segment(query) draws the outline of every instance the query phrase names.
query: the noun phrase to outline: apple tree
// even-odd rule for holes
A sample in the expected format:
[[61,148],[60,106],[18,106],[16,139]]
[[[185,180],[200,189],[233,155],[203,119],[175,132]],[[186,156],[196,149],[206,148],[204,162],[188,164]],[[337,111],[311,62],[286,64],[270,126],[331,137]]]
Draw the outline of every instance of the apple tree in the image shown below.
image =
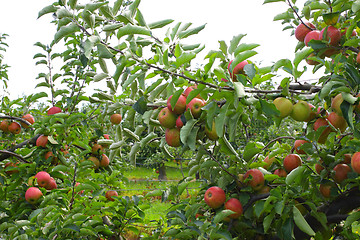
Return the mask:
[[[98,0],[83,4],[73,0],[59,0],[39,11],[39,17],[52,13],[57,31],[51,44],[35,43],[41,51],[34,56],[37,65],[46,67],[38,76],[37,93],[12,101],[2,96],[1,136],[5,143],[1,150],[4,169],[1,173],[1,233],[10,239],[23,238],[100,238],[121,239],[129,231],[139,232],[138,224],[145,224],[143,196],[123,197],[108,191],[120,189],[123,182],[121,164],[125,161],[136,165],[138,153],[147,145],[159,148],[166,158],[173,159],[173,149],[194,156],[190,163],[188,177],[163,192],[151,192],[145,197],[161,195],[162,199],[174,202],[167,215],[166,232],[154,231],[142,234],[149,239],[327,239],[333,238],[357,239],[359,196],[359,142],[358,109],[359,99],[358,14],[360,7],[357,1],[325,1],[309,0],[301,7],[296,1],[278,0],[264,0],[266,4],[288,4],[288,10],[275,16],[274,21],[281,21],[286,31],[299,41],[294,59],[281,59],[266,67],[252,60],[259,44],[246,42],[246,34],[236,33],[230,42],[219,40],[219,50],[211,50],[205,56],[201,65],[195,65],[194,61],[200,52],[204,51],[204,45],[198,43],[184,44],[184,40],[192,37],[204,29],[206,25],[194,26],[190,23],[176,23],[170,19],[153,22],[146,20],[142,14],[140,0],[106,2]],[[197,174],[204,181],[197,196],[185,199],[179,197]],[[312,83],[304,84],[299,80],[310,71],[320,76]],[[267,127],[272,134],[260,132],[252,139],[250,133],[258,124]],[[113,122],[112,114],[121,114],[122,120]],[[35,120],[20,117],[32,113]],[[45,181],[55,181],[56,189]],[[157,29],[166,29],[164,36]],[[104,137],[111,132],[112,140]]]

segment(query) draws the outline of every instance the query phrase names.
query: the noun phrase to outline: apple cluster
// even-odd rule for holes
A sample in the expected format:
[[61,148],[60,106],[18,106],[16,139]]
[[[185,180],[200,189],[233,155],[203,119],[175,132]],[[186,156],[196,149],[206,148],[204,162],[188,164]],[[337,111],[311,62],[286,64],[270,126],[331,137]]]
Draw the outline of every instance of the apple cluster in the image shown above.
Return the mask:
[[195,118],[199,118],[202,112],[202,107],[207,103],[198,95],[194,98],[186,105],[188,95],[189,96],[190,92],[197,88],[197,86],[189,86],[179,97],[176,103],[172,108],[171,104],[171,100],[173,95],[170,96],[167,101],[167,107],[164,108],[159,112],[158,119],[162,127],[166,128],[165,133],[165,139],[168,145],[173,147],[177,147],[181,146],[180,135],[180,129],[186,124],[185,111],[190,111],[191,115]]
[[[17,133],[18,135],[21,131],[21,125],[23,128],[27,128],[30,127],[26,124],[22,122],[19,124],[18,122],[14,121],[10,121],[6,119],[5,119],[0,122],[0,130],[4,132],[5,133],[9,133],[9,132],[16,135]],[[34,117],[30,114],[26,114],[21,118],[27,121],[31,124],[33,124],[35,121]]]
[[[38,187],[42,188],[44,188],[47,190],[50,190],[57,189],[57,184],[54,178],[50,176],[50,174],[45,171],[39,171],[35,176],[30,178],[28,183],[30,187],[29,187],[25,193],[25,200],[30,203],[33,204],[37,203],[39,199],[44,195]],[[34,186],[34,180],[36,180],[37,187]]]

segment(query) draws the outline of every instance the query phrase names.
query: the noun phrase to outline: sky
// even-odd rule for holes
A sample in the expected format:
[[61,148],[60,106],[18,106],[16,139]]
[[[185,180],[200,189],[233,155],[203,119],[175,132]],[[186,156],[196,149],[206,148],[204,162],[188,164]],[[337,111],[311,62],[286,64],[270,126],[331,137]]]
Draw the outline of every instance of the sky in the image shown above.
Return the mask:
[[[262,5],[263,0],[228,0],[224,1],[200,0],[143,0],[139,7],[144,16],[145,20],[149,23],[164,19],[173,19],[177,22],[192,22],[194,27],[207,23],[205,29],[197,35],[189,37],[187,41],[194,43],[202,43],[206,45],[205,53],[219,48],[218,40],[224,40],[228,45],[233,36],[240,34],[247,34],[241,42],[261,44],[256,50],[259,54],[251,58],[252,61],[270,64],[283,58],[293,59],[294,51],[297,41],[294,36],[290,36],[291,30],[282,31],[283,26],[278,22],[272,21],[275,15],[285,11],[288,6],[284,3],[274,3]],[[35,92],[34,88],[39,81],[35,78],[44,69],[36,65],[33,56],[41,50],[33,44],[37,43],[50,44],[56,31],[55,25],[51,24],[52,17],[50,13],[37,20],[38,11],[53,2],[44,0],[28,1],[13,0],[11,1],[2,1],[0,11],[0,32],[9,34],[7,41],[9,47],[5,54],[4,62],[11,66],[9,70],[9,86],[8,90],[12,99]]]

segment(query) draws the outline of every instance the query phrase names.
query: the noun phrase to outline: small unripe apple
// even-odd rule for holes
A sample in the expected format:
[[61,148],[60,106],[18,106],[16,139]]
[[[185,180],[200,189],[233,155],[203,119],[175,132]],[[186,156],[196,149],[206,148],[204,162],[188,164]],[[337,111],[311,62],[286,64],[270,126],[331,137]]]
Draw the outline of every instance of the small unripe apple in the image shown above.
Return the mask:
[[337,183],[341,183],[344,180],[348,178],[347,176],[350,171],[351,173],[351,168],[346,164],[337,164],[334,168],[335,173],[334,178],[334,179]]
[[108,198],[106,199],[110,201],[114,201],[116,200],[112,197],[116,196],[117,198],[118,194],[117,191],[114,190],[110,190],[106,192],[105,197]]
[[41,147],[46,147],[46,146],[48,142],[48,136],[42,135],[41,135],[37,138],[36,142],[36,146]]
[[220,137],[217,134],[215,127],[215,122],[214,120],[212,124],[212,128],[211,130],[205,126],[205,133],[208,138],[213,141],[217,140]]
[[165,132],[165,139],[168,145],[173,147],[177,147],[181,146],[180,137],[180,129],[178,128],[167,128]]
[[121,114],[115,113],[116,114],[112,114],[110,117],[110,122],[115,125],[121,124],[119,123],[122,121],[122,117]]
[[287,172],[291,172],[294,169],[300,166],[301,164],[301,157],[299,155],[295,154],[290,154],[285,157],[283,162],[283,166]]
[[273,102],[273,103],[277,109],[278,110],[280,111],[280,118],[284,118],[290,115],[293,109],[293,105],[290,100],[283,97],[277,97]]
[[354,171],[359,174],[360,174],[360,152],[357,152],[353,154],[351,158],[351,166]]
[[[328,26],[328,27],[321,30],[320,35],[320,40],[323,40],[330,41],[328,45],[335,46],[340,42],[341,36],[340,30],[332,26]],[[325,29],[326,31],[325,37],[324,35]]]
[[311,40],[320,40],[320,31],[316,30],[313,30],[306,34],[305,39],[304,37],[304,42],[307,47],[309,42]]
[[15,134],[19,134],[21,131],[21,127],[19,123],[15,122],[11,122],[8,127],[8,129],[11,133]]
[[304,121],[308,119],[310,115],[311,110],[309,105],[307,102],[300,100],[293,106],[293,109],[290,115],[294,120],[299,121]]
[[168,99],[167,102],[167,106],[169,110],[178,115],[182,114],[185,111],[186,107],[186,97],[184,95],[180,95],[173,109],[171,106],[171,100],[173,96],[172,94]]
[[228,217],[232,219],[237,219],[241,214],[242,216],[243,210],[242,205],[240,201],[239,200],[235,198],[232,198],[227,201],[226,201],[225,205],[225,209],[232,210],[230,211],[236,212],[232,214],[228,216]]
[[54,106],[54,107],[49,108],[48,112],[47,110],[47,115],[52,115],[58,113],[62,112],[61,111],[61,108],[59,107]]
[[302,42],[304,41],[305,37],[308,33],[312,31],[312,29],[315,29],[315,26],[311,23],[307,22],[304,24],[308,25],[306,27],[303,23],[299,24],[295,30],[295,35],[296,39]]
[[165,107],[159,112],[158,119],[161,125],[162,126],[166,128],[174,128],[176,124],[177,115],[172,112],[171,112],[169,108]]
[[258,169],[250,169],[245,173],[244,177],[245,181],[247,178],[251,178],[248,182],[248,183],[254,190],[258,190],[262,188],[264,185],[265,180],[264,177],[263,173]]
[[25,195],[25,200],[31,204],[35,204],[43,195],[41,191],[36,187],[29,187],[26,192]]
[[216,186],[212,186],[214,187],[210,187],[205,193],[204,198],[205,203],[210,207],[214,209],[216,209],[223,205],[226,200],[226,196],[224,190],[221,188]]
[[37,182],[39,186],[39,187],[43,187],[45,188],[49,183],[51,179],[51,177],[48,172],[43,171],[38,172],[35,176],[36,180],[37,178]]

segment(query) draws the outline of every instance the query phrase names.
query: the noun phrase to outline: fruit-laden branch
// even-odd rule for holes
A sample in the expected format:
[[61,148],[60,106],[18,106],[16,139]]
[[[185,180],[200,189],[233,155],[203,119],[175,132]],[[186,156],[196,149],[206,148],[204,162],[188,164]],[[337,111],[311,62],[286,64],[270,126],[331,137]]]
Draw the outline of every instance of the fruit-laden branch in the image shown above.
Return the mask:
[[[9,152],[15,153],[14,152],[15,150],[19,148],[21,148],[27,145],[28,144],[30,144],[35,145],[37,138],[41,135],[39,134],[36,135],[32,138],[25,141],[16,145],[10,149],[6,150]],[[4,153],[0,155],[0,161],[2,161],[12,156],[8,153]]]
[[19,160],[26,163],[30,163],[26,160],[21,156],[13,152],[5,150],[0,150],[0,153],[15,157]]
[[19,121],[25,124],[31,129],[33,128],[29,127],[31,124],[31,123],[26,120],[22,118],[10,116],[4,115],[6,116],[0,116],[0,119],[7,119]]

